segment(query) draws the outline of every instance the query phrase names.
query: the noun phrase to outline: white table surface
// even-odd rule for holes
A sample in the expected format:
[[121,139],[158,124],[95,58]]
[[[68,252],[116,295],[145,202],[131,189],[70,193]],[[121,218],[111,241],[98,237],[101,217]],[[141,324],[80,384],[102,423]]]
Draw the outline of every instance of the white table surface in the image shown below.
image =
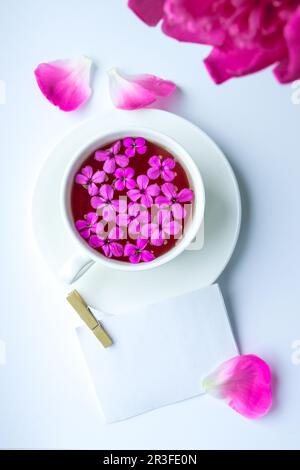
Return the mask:
[[[208,51],[206,47],[179,43],[166,37],[157,29],[148,28],[129,11],[124,0],[25,0],[0,0],[0,79],[6,83],[6,104],[0,105],[1,199],[1,279],[0,350],[5,343],[6,362],[0,356],[0,448],[194,449],[223,449],[300,448],[300,366],[292,361],[293,343],[300,339],[299,247],[300,241],[299,200],[300,161],[299,146],[300,107],[291,103],[291,87],[278,85],[269,70],[254,76],[229,82],[219,87],[213,84],[202,64],[202,59]],[[275,395],[273,411],[262,421],[249,422],[220,402],[208,397],[200,397],[113,425],[102,425],[95,395],[90,387],[87,369],[78,346],[71,311],[67,309],[62,288],[47,269],[36,248],[31,228],[31,198],[36,177],[49,148],[79,122],[111,107],[104,70],[116,65],[128,72],[149,72],[174,80],[182,90],[165,108],[195,122],[215,139],[227,154],[239,181],[243,206],[242,230],[237,248],[230,264],[219,280],[237,339],[243,353],[255,353],[268,360],[274,372]],[[93,79],[94,96],[85,108],[72,114],[66,114],[53,107],[40,95],[32,72],[39,62],[87,54],[98,64]]]

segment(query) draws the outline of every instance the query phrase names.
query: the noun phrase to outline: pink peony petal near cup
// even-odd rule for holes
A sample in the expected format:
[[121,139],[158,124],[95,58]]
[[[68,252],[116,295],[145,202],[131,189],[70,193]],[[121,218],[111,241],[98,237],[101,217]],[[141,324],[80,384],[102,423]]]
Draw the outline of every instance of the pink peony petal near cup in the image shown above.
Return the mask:
[[110,94],[114,104],[118,109],[133,110],[143,108],[155,102],[158,97],[168,97],[175,91],[176,86],[173,82],[162,79],[153,75],[146,74],[140,75],[127,75],[118,71],[115,67],[108,71]]
[[163,16],[163,9],[165,0],[129,0],[128,5],[137,16],[149,26],[156,26],[157,24]]
[[250,419],[257,419],[267,414],[272,406],[271,374],[269,366],[261,359],[254,355],[242,355],[233,358],[220,365],[214,372],[204,379],[203,383],[203,387],[206,392],[218,398],[224,399],[230,407],[242,415]]
[[89,98],[91,94],[91,89],[89,84],[90,78],[90,72],[92,61],[88,58],[83,56],[77,60],[59,60],[47,63],[40,63],[34,72],[39,87],[44,96],[54,105],[66,112],[74,111],[82,106]]

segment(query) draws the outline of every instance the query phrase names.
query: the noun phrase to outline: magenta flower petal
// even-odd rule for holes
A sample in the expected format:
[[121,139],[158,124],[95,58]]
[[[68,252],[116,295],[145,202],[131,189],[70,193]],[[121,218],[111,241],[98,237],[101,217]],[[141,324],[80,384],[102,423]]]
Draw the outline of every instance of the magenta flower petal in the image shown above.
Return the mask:
[[109,157],[109,152],[105,150],[97,150],[95,153],[95,159],[98,161],[104,161],[108,159]]
[[[122,73],[113,68],[108,72],[110,92],[113,103],[117,108],[131,110],[143,108],[155,102],[158,97],[168,96],[176,89],[176,85],[172,82],[161,79],[153,75],[139,75],[135,76]],[[142,154],[147,150],[142,146],[137,149],[137,153]],[[135,155],[129,155],[130,151],[125,151],[126,155],[131,156]]]
[[192,201],[193,197],[193,192],[191,189],[185,188],[178,193],[177,197],[177,201],[181,203],[185,202],[189,202]]
[[167,198],[171,200],[173,198],[177,196],[176,189],[174,185],[175,184],[169,183],[164,183],[161,188],[163,193]]
[[75,60],[59,60],[52,62],[39,64],[34,72],[39,87],[43,94],[50,102],[64,111],[72,111],[77,109],[83,105],[89,98],[91,94],[91,89],[89,85],[91,60],[85,57]]
[[124,248],[124,256],[129,256],[133,255],[136,251],[136,246],[130,243],[127,243]]
[[98,248],[104,244],[103,240],[101,239],[96,235],[92,235],[89,239],[88,241],[89,245],[93,248]]
[[175,203],[171,205],[171,209],[174,217],[176,219],[180,219],[184,218],[185,214],[185,211],[183,207],[179,203]]
[[114,193],[114,191],[112,187],[108,184],[103,184],[105,185],[102,185],[99,192],[102,197],[105,201],[111,201],[113,197]]
[[115,158],[116,163],[121,167],[126,167],[128,165],[129,161],[129,160],[128,156],[124,155],[116,155]]
[[93,174],[93,169],[92,167],[88,165],[89,166],[87,166],[83,168],[82,168],[81,172],[87,179],[91,179]]
[[115,242],[111,242],[110,244],[110,248],[112,253],[115,257],[119,257],[123,255],[123,246],[119,243]]
[[144,262],[148,262],[152,261],[155,257],[154,254],[153,254],[149,251],[147,250],[145,250],[141,252],[141,258]]
[[109,174],[113,173],[115,171],[116,165],[115,158],[109,158],[104,162],[103,169],[104,171]]
[[144,206],[148,208],[152,206],[153,201],[152,196],[147,193],[143,194],[142,193],[140,200],[141,200],[141,204],[145,205]]
[[88,186],[88,192],[90,196],[95,196],[98,192],[98,188],[96,184],[94,183],[90,183]]
[[127,192],[128,197],[133,201],[136,202],[140,197],[140,190],[136,189],[132,189]]
[[119,191],[125,190],[124,189],[126,185],[126,181],[125,180],[117,179],[115,183],[115,188]]
[[148,242],[148,240],[142,238],[138,238],[140,239],[137,239],[136,243],[137,249],[141,251],[142,250],[147,246]]
[[93,183],[101,184],[106,179],[106,175],[104,171],[98,171],[100,170],[96,171],[92,178]]
[[160,20],[163,16],[163,9],[165,0],[129,0],[128,5],[137,16],[143,21],[150,26],[155,26]]
[[284,35],[286,42],[288,50],[288,56],[280,62],[278,66],[274,69],[274,73],[276,77],[280,83],[288,83],[300,78],[300,7],[299,7],[286,25],[284,31]]
[[147,176],[151,179],[155,180],[156,179],[160,176],[160,168],[158,167],[152,167],[147,170]]
[[155,155],[151,157],[148,162],[152,167],[160,167],[161,165],[161,159],[156,155]]
[[160,193],[160,188],[158,184],[152,184],[147,187],[147,193],[151,196],[158,196]]
[[169,205],[170,203],[170,199],[168,197],[164,196],[159,196],[155,198],[155,203],[160,206],[163,205]]
[[147,187],[149,182],[149,178],[145,175],[139,175],[137,178],[137,183],[139,187],[141,190],[145,190]]
[[82,174],[77,174],[75,178],[75,182],[82,185],[86,185],[88,182],[88,178]]
[[268,413],[272,405],[271,373],[268,365],[261,359],[254,355],[242,355],[233,358],[220,365],[215,372],[208,376],[203,382],[203,386],[206,392],[223,399],[236,411],[246,417],[251,419],[255,419],[263,416]]
[[134,253],[133,254],[129,256],[129,261],[134,264],[136,264],[140,262],[141,258],[141,253],[136,252]]

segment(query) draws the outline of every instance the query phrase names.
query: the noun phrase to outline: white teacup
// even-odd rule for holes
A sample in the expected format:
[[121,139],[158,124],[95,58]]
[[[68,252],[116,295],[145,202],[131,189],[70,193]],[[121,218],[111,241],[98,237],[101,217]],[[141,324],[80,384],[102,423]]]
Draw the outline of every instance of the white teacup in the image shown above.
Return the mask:
[[[126,271],[140,271],[155,268],[172,260],[186,249],[196,236],[204,217],[205,197],[204,185],[198,168],[187,151],[172,138],[166,135],[148,128],[136,128],[134,129],[121,129],[89,142],[75,153],[64,175],[61,188],[61,213],[68,231],[78,247],[78,253],[76,253],[66,262],[61,271],[61,276],[65,282],[72,283],[78,279],[96,262],[106,267]],[[174,156],[184,169],[189,180],[190,186],[194,192],[194,197],[192,214],[192,218],[188,226],[184,231],[182,237],[177,241],[176,245],[164,254],[149,262],[134,264],[112,259],[106,257],[89,246],[76,230],[73,217],[71,211],[71,191],[73,184],[75,175],[78,171],[81,165],[92,152],[114,141],[127,137],[128,136],[140,136],[164,148]]]

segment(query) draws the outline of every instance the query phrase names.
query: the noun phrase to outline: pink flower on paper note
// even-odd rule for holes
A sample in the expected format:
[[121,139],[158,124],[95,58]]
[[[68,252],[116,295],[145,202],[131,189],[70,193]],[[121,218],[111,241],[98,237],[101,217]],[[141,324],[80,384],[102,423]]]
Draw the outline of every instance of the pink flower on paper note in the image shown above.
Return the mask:
[[117,141],[112,147],[106,150],[97,150],[95,153],[95,158],[97,161],[104,162],[103,169],[108,174],[114,173],[116,169],[116,165],[122,167],[126,167],[129,161],[128,157],[119,153],[121,146],[121,141]]
[[75,182],[82,185],[86,188],[88,189],[89,196],[93,196],[97,194],[99,190],[97,184],[101,184],[106,179],[106,175],[104,171],[96,171],[94,174],[91,166],[87,166],[83,168],[82,167],[81,173],[77,174],[75,180]]
[[144,238],[150,238],[152,245],[158,246],[162,246],[166,240],[169,240],[171,236],[178,236],[181,232],[182,228],[181,224],[177,221],[171,220],[171,214],[169,210],[159,210],[155,218],[154,222],[147,224],[142,227],[141,233]]
[[242,355],[233,358],[223,363],[210,375],[203,381],[203,386],[206,392],[223,399],[227,402],[229,406],[239,413],[248,418],[253,419],[259,418],[267,414],[272,405],[271,371],[268,365],[261,359],[254,355]]
[[128,243],[125,245],[124,252],[124,256],[129,257],[129,261],[134,264],[138,263],[142,261],[144,262],[148,262],[152,261],[155,257],[150,251],[145,249],[148,244],[148,240],[147,240],[140,238],[136,240],[136,244]]
[[129,168],[122,169],[124,168],[118,168],[116,171],[114,175],[115,175],[117,179],[115,182],[115,188],[120,191],[124,190],[126,186],[127,189],[131,189],[135,188],[136,184],[135,180],[133,178],[135,173],[133,168],[127,167]]
[[106,257],[121,257],[123,254],[123,247],[119,240],[123,238],[123,233],[120,228],[116,227],[109,232],[108,236],[104,236],[102,233],[97,231],[97,235],[92,235],[89,240],[90,246],[94,248],[101,248]]
[[97,213],[91,212],[85,215],[83,220],[79,220],[75,222],[76,229],[77,229],[80,234],[84,239],[88,239],[90,237],[91,233],[92,232],[96,232],[98,217]]
[[126,147],[125,154],[129,157],[134,157],[136,153],[140,155],[142,155],[146,153],[147,149],[146,140],[140,137],[134,139],[130,137],[126,137],[123,141],[124,146]]
[[83,105],[89,98],[91,94],[91,89],[89,85],[91,60],[86,57],[82,57],[77,60],[59,60],[47,63],[40,63],[34,72],[39,88],[44,95],[50,102],[64,111],[72,111],[77,109]]
[[172,158],[161,159],[163,158],[155,155],[150,158],[149,161],[151,168],[148,169],[147,174],[150,179],[156,179],[160,177],[165,181],[168,182],[172,181],[175,178],[176,174],[173,170],[175,167],[175,160]]
[[208,1],[192,0],[128,0],[129,7],[146,23],[150,26],[154,26],[162,19],[162,29],[164,33],[180,41],[211,45],[213,49],[204,62],[211,76],[216,83],[221,83],[233,77],[238,77],[259,71],[275,63],[274,74],[280,83],[288,83],[300,78],[300,0],[212,0]]
[[100,188],[98,195],[91,198],[91,206],[96,209],[98,214],[102,214],[103,219],[106,221],[111,221],[115,220],[116,213],[119,209],[119,200],[114,199],[114,190],[111,186],[107,184],[103,184]]
[[130,199],[135,202],[140,200],[141,204],[147,208],[151,206],[153,202],[153,197],[157,196],[160,192],[160,187],[156,184],[149,185],[149,178],[145,175],[139,175],[137,178],[137,184],[138,188],[136,189],[129,190],[127,194]]
[[187,188],[182,189],[178,194],[176,188],[172,183],[164,183],[161,188],[163,194],[155,198],[155,203],[161,206],[169,206],[171,211],[176,219],[182,219],[185,215],[184,206],[183,208],[182,204],[187,202],[191,202],[193,198],[193,192],[191,189]]
[[117,108],[129,110],[133,110],[143,108],[155,102],[159,98],[170,96],[176,90],[176,85],[170,81],[162,79],[154,75],[149,74],[131,75],[127,75],[114,68],[108,71],[110,93],[112,101]]

